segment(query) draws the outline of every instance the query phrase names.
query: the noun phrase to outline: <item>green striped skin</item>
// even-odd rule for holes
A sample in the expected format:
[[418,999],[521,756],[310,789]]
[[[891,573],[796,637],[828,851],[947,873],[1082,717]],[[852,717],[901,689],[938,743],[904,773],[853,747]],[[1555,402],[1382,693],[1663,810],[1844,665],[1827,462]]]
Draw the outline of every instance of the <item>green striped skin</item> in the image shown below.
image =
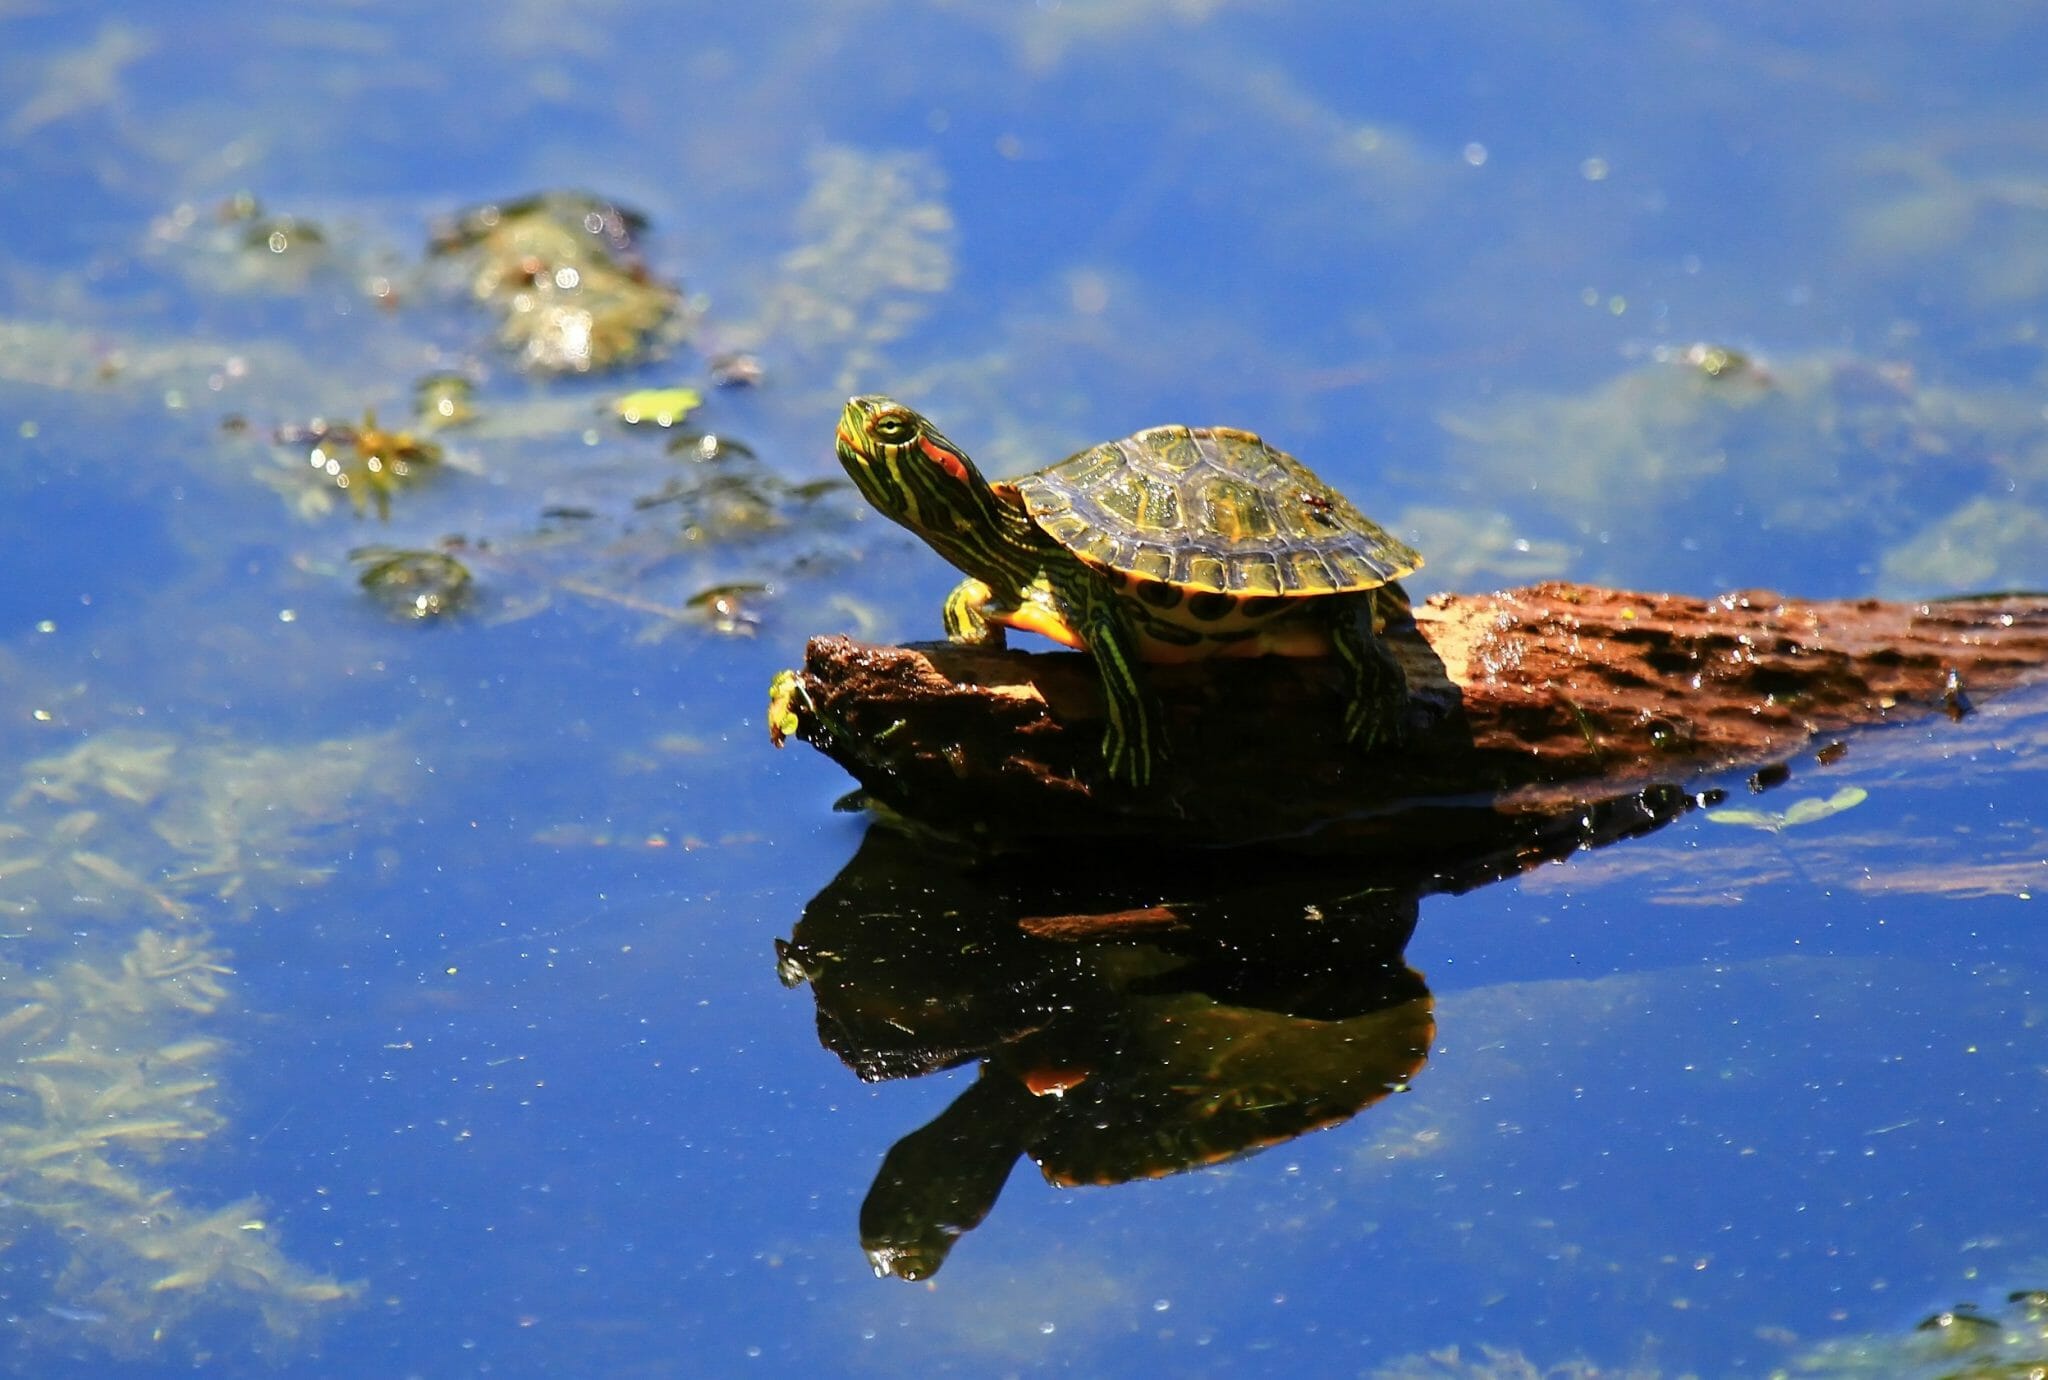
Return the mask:
[[1169,757],[1157,703],[1146,687],[1139,663],[1237,655],[1336,655],[1348,677],[1345,738],[1369,748],[1397,736],[1407,693],[1405,673],[1375,633],[1384,608],[1406,603],[1393,581],[1421,565],[1420,556],[1381,530],[1297,461],[1240,430],[1161,427],[1088,449],[1046,471],[991,485],[962,451],[918,413],[885,397],[851,398],[839,423],[836,453],[864,496],[880,511],[917,534],[967,576],[944,606],[946,631],[954,641],[1001,646],[1005,627],[1037,632],[1091,652],[1099,668],[1109,718],[1102,750],[1112,777],[1142,787]]

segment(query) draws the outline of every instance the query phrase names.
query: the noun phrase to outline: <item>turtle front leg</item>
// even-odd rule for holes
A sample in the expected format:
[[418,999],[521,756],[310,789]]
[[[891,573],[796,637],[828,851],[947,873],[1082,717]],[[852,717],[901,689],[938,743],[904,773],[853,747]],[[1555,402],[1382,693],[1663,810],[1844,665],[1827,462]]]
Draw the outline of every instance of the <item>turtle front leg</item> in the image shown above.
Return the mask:
[[1101,748],[1108,772],[1113,779],[1134,788],[1144,788],[1169,758],[1160,706],[1144,681],[1136,653],[1137,637],[1115,595],[1094,578],[1054,584],[1066,617],[1097,664],[1108,717]]
[[1329,600],[1333,606],[1330,633],[1333,648],[1344,668],[1348,692],[1343,724],[1345,738],[1366,750],[1398,742],[1402,736],[1409,691],[1404,669],[1375,631],[1379,590]]
[[944,604],[943,619],[949,641],[963,644],[998,649],[1006,645],[1004,626],[989,616],[995,595],[991,587],[979,579],[969,578],[962,581],[949,595]]

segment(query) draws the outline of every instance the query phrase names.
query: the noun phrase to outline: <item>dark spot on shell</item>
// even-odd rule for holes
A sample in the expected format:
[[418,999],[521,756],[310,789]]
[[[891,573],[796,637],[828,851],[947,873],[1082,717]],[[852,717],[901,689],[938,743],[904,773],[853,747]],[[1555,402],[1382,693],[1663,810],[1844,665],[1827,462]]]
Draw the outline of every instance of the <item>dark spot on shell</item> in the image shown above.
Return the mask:
[[1249,596],[1240,601],[1242,613],[1248,618],[1258,618],[1267,616],[1278,611],[1287,601],[1282,596]]
[[1188,611],[1196,620],[1213,621],[1226,617],[1235,604],[1230,596],[1220,593],[1206,592],[1193,595],[1188,600]]

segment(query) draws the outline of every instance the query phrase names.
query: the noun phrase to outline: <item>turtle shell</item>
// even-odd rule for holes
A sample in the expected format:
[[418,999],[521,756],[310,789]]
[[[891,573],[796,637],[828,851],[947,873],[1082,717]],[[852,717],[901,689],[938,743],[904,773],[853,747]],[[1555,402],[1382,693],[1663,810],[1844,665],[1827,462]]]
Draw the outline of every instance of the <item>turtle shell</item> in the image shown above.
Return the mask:
[[1184,589],[1238,596],[1308,597],[1370,590],[1408,574],[1423,563],[1418,553],[1386,532],[1300,462],[1242,429],[1161,426],[1092,447],[1048,468],[1010,482],[1038,526],[1087,565]]

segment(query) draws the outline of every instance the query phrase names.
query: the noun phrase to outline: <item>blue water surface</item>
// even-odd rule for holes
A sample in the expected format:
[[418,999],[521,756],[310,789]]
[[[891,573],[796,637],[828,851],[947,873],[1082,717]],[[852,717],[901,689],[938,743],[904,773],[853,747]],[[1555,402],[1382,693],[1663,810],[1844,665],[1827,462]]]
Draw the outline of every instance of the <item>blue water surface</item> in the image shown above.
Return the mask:
[[[1055,1188],[1024,1163],[929,1281],[875,1278],[857,1224],[883,1155],[969,1090],[976,1064],[868,1084],[822,1045],[813,994],[776,952],[862,848],[866,821],[831,808],[850,783],[815,752],[766,744],[765,687],[815,633],[932,638],[951,571],[843,489],[775,500],[767,520],[649,498],[688,467],[603,407],[627,387],[696,385],[709,399],[691,424],[745,439],[757,486],[830,479],[837,404],[855,390],[904,396],[1001,474],[1167,419],[1257,427],[1428,553],[1416,595],[1563,578],[1652,590],[1903,598],[2048,586],[2048,26],[2034,8],[1984,2],[1367,7],[1201,0],[659,4],[37,6],[0,8],[0,1198],[0,1364],[16,1375],[1354,1374],[1363,1376],[1891,1374],[1921,1318],[2048,1285],[2040,1152],[2048,1133],[2043,700],[2025,689],[1949,720],[1869,734],[1755,798],[1740,774],[1690,784],[1763,809],[1858,790],[1852,808],[1777,832],[1687,813],[1657,832],[1420,905],[1406,957],[1434,996],[1435,1040],[1411,1081],[1332,1127],[1187,1174]],[[525,373],[425,252],[432,224],[480,202],[554,188],[617,199],[647,215],[646,264],[690,296],[690,342],[607,377]],[[476,379],[480,421],[384,520],[319,487],[281,430],[365,413],[410,426],[414,381],[450,369]],[[462,615],[421,626],[392,618],[357,587],[351,549],[455,539],[478,584]],[[240,241],[235,196],[319,225],[323,247],[300,259]],[[913,886],[887,903],[972,947],[982,915],[944,912]],[[746,618],[722,631],[690,598],[745,585]],[[714,389],[712,358],[756,356],[758,387]],[[1289,868],[1265,849],[1220,867],[1226,881]]]

